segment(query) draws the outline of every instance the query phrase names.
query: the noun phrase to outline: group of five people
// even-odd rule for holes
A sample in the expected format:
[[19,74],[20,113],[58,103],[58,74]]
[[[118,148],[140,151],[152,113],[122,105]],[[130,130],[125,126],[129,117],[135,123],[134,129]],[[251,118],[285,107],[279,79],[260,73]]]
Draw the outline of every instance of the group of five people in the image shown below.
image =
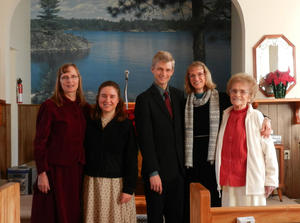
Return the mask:
[[252,108],[251,103],[257,90],[256,81],[247,74],[233,75],[228,82],[227,91],[228,95],[217,91],[208,68],[201,62],[193,62],[188,68],[184,80],[187,99],[182,92],[168,84],[174,72],[175,62],[170,52],[160,51],[153,56],[151,71],[154,76],[153,84],[136,98],[135,111],[135,126],[127,119],[118,84],[112,81],[106,81],[100,85],[96,99],[96,104],[91,106],[84,101],[81,76],[75,64],[64,64],[58,71],[54,95],[42,104],[38,115],[34,152],[38,173],[37,181],[34,188],[31,222],[67,223],[86,222],[125,222],[132,223],[136,222],[136,215],[134,195],[137,176],[137,155],[139,147],[142,155],[142,173],[147,206],[147,222],[152,223],[173,222],[189,222],[189,183],[200,182],[211,192],[211,205],[215,207],[224,206],[265,205],[266,197],[278,186],[278,170],[276,154],[272,140],[269,136],[271,127],[269,122],[259,111]]

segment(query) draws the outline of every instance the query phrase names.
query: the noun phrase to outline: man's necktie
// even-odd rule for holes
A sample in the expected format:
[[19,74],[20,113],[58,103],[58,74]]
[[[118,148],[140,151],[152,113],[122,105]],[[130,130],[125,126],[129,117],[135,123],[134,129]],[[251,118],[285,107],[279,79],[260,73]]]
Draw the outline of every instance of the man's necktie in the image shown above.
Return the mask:
[[172,118],[173,118],[173,114],[170,100],[169,95],[167,91],[164,92],[165,102],[166,106],[171,117]]

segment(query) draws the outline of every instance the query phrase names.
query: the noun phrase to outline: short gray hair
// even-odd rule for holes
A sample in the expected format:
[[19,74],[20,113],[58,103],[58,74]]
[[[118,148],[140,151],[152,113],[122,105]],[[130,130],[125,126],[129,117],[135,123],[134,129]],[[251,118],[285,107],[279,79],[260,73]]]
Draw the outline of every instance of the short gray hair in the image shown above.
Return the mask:
[[258,91],[258,86],[255,79],[254,80],[253,76],[246,73],[238,73],[233,75],[232,75],[228,82],[227,83],[227,94],[230,95],[230,89],[231,89],[233,84],[238,82],[245,83],[249,86],[249,88],[250,102],[252,103]]

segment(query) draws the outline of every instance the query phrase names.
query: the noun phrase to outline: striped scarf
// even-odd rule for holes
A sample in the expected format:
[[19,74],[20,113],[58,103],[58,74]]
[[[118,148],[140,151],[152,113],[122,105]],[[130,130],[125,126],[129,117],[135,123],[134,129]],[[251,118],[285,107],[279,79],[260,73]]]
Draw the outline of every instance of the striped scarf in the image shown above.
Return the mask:
[[217,90],[213,89],[212,90],[208,89],[204,94],[202,98],[198,99],[195,97],[194,92],[188,95],[185,108],[185,166],[189,167],[193,167],[193,137],[194,139],[193,131],[194,107],[198,107],[204,105],[210,100],[209,112],[209,122],[210,126],[209,139],[208,154],[207,161],[214,162],[215,158],[215,153],[217,137],[218,132],[219,128],[220,113],[219,109],[219,95]]

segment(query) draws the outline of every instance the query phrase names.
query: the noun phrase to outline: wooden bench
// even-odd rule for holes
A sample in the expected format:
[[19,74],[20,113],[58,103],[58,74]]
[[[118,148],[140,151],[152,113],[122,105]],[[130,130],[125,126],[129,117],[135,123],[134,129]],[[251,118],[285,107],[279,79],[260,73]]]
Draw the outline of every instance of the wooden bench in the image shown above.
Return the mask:
[[236,223],[237,217],[254,216],[256,223],[263,223],[267,222],[272,223],[285,223],[300,222],[300,205],[282,205],[270,206],[248,207],[228,207],[210,208],[210,193],[205,187],[198,183],[192,183],[190,186],[190,223]]
[[4,183],[4,184],[0,186],[0,223],[20,223],[20,187],[19,183],[14,182],[10,182],[8,183]]

